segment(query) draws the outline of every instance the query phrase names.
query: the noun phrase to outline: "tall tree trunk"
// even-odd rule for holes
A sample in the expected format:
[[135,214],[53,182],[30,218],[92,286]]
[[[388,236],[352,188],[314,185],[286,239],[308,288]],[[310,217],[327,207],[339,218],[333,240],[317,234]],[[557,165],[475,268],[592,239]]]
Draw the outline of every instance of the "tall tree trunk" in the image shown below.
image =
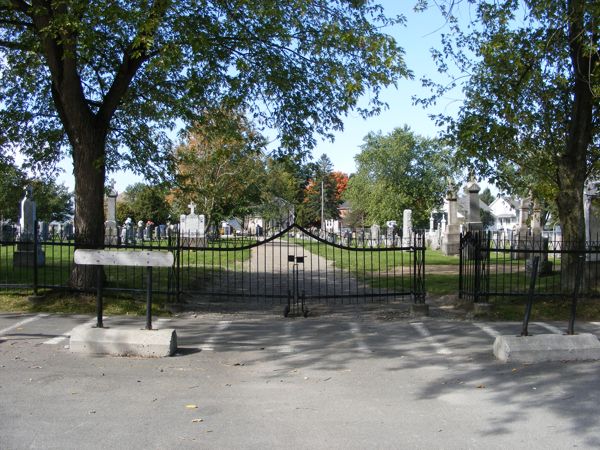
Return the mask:
[[[557,199],[558,212],[561,223],[563,240],[574,250],[583,250],[585,246],[585,229],[583,209],[583,190],[587,175],[587,157],[588,149],[592,139],[593,107],[594,101],[590,83],[590,74],[585,71],[591,61],[592,56],[586,51],[583,40],[586,35],[584,15],[587,7],[586,0],[568,0],[568,7],[570,55],[574,78],[573,101],[565,153],[561,157],[558,170],[560,192]],[[572,253],[562,255],[561,267],[563,287],[566,292],[572,292],[578,271],[578,259],[580,255]]]
[[[104,244],[104,211],[105,145],[106,133],[92,126],[81,133],[78,140],[73,143],[73,154],[75,185],[75,248],[84,248],[93,249],[102,248]],[[70,281],[71,286],[80,289],[88,289],[96,285],[97,273],[91,265],[87,267],[75,265],[72,271]]]

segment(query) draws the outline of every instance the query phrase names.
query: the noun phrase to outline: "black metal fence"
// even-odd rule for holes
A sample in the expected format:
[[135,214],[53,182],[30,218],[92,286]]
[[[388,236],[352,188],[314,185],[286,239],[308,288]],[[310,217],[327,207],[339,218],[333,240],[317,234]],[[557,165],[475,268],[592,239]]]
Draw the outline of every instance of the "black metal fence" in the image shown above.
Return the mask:
[[[50,233],[41,236],[41,232],[32,234],[33,241],[29,242],[21,240],[19,226],[12,226],[12,231],[5,230],[0,237],[0,289],[6,290],[25,289],[35,291],[51,289],[78,290],[70,283],[74,266],[73,257],[75,249],[74,235],[62,232]],[[146,292],[147,277],[143,267],[105,267],[105,291],[139,293]],[[128,241],[117,240],[115,236],[107,236],[104,248],[116,251],[137,250],[163,250],[177,252],[177,236],[173,235],[159,239],[143,239]],[[152,291],[160,296],[174,297],[176,284],[174,268],[155,269],[152,284]],[[96,271],[93,266],[82,266],[78,269],[85,273],[89,271],[89,278],[94,280]]]
[[[343,231],[336,233],[290,225],[284,228],[278,227],[219,231],[211,233],[182,233],[174,226],[160,233],[151,233],[133,226],[106,235],[104,248],[116,251],[137,250],[160,250],[173,252],[175,259],[174,267],[154,270],[152,291],[172,302],[192,299],[203,302],[252,302],[256,304],[283,305],[293,299],[313,303],[337,304],[406,301],[423,302],[425,297],[425,242],[422,232],[403,238],[396,228],[376,228]],[[34,242],[22,242],[19,238],[19,230],[0,235],[0,289],[51,289],[73,289],[70,280],[74,268],[73,257],[75,248],[73,236],[62,233],[35,234]],[[104,291],[145,293],[147,276],[142,267],[105,267]],[[94,272],[93,266],[78,267],[78,270]]]
[[533,259],[539,257],[535,283],[535,295],[540,297],[555,298],[563,298],[573,291],[577,272],[581,270],[580,295],[588,297],[600,297],[600,241],[587,242],[584,246],[558,239],[552,239],[539,235],[515,235],[508,237],[485,231],[481,232],[469,232],[461,235],[460,250],[459,297],[476,302],[485,302],[494,297],[527,296],[530,288],[529,284],[533,273]]
[[341,233],[332,233],[291,225],[282,229],[272,229],[259,235],[241,233],[212,240],[181,237],[182,243],[177,261],[178,291],[207,302],[238,301],[277,305],[289,304],[292,299],[313,304],[375,303],[411,300],[420,303],[425,298],[424,257],[425,248],[423,234],[416,234],[405,240],[391,230],[346,230]]

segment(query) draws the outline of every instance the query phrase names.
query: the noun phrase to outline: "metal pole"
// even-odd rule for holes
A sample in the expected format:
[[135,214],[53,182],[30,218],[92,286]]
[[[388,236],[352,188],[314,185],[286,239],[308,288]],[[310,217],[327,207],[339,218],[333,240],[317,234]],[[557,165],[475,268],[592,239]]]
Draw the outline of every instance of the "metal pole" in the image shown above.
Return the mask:
[[577,304],[579,293],[581,283],[585,267],[583,263],[584,261],[584,255],[579,255],[577,263],[577,271],[574,288],[571,306],[571,310],[567,333],[569,335],[574,335],[574,327],[576,314]]
[[530,318],[531,312],[534,296],[535,284],[537,276],[539,262],[540,256],[534,256],[532,264],[532,269],[528,299],[525,312],[521,334],[521,336],[528,336],[528,325]]
[[102,296],[103,284],[103,271],[101,265],[97,265],[97,294],[96,305],[97,321],[96,328],[103,328],[103,300]]
[[461,299],[463,298],[463,278],[464,274],[463,271],[463,267],[465,260],[463,254],[464,236],[461,232],[459,243],[459,277],[458,298]]
[[147,267],[147,291],[146,314],[146,330],[152,330],[152,267]]
[[324,182],[322,179],[321,184],[321,228],[323,232],[325,230],[324,217]]
[[38,221],[35,217],[33,227],[33,252],[32,256],[33,270],[33,288],[34,296],[38,296],[38,263],[37,259],[38,253],[37,255],[38,237],[37,231]]

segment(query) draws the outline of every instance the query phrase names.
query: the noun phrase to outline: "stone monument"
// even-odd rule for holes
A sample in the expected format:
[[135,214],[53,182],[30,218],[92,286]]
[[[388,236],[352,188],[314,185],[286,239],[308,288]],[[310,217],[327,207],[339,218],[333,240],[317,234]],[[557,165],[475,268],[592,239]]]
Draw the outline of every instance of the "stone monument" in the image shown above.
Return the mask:
[[525,198],[520,201],[518,223],[515,228],[513,235],[512,244],[513,252],[511,253],[512,259],[519,259],[528,258],[528,253],[524,250],[531,250],[532,244],[529,234],[529,229],[527,223],[529,219],[529,211],[531,204],[529,198]]
[[116,208],[117,192],[113,189],[111,189],[106,198],[107,212],[105,224],[105,239],[104,241],[105,245],[118,245],[119,238],[118,233],[116,218]]
[[483,231],[483,223],[481,222],[480,209],[480,201],[479,197],[480,187],[473,178],[467,186],[468,198],[468,206],[467,227],[467,231],[475,232],[479,232]]
[[37,240],[36,219],[36,204],[32,197],[32,188],[28,185],[25,189],[25,195],[21,202],[20,231],[19,241],[17,245],[17,249],[13,255],[13,264],[17,267],[32,267],[36,265],[40,267],[45,265],[45,254]]
[[412,221],[412,209],[404,209],[403,214],[402,245],[404,247],[408,247],[412,245],[412,234],[413,230]]
[[533,265],[533,258],[536,256],[540,256],[538,268],[538,275],[546,275],[552,273],[552,262],[548,260],[548,238],[542,236],[541,217],[541,209],[537,200],[533,204],[533,213],[531,217],[531,247],[534,253],[530,253],[526,265],[526,273],[531,273]]
[[182,214],[180,217],[180,233],[182,245],[187,246],[200,246],[205,237],[205,215],[196,215],[195,210],[197,205],[192,201],[188,206],[191,212],[187,215]]
[[443,253],[448,256],[451,255],[458,255],[460,248],[460,229],[457,216],[457,196],[453,187],[450,187],[447,192],[446,199],[448,203],[448,221],[443,233],[442,244],[441,248]]
[[379,245],[380,241],[380,235],[381,229],[379,225],[377,224],[373,224],[370,228],[370,247],[376,247]]

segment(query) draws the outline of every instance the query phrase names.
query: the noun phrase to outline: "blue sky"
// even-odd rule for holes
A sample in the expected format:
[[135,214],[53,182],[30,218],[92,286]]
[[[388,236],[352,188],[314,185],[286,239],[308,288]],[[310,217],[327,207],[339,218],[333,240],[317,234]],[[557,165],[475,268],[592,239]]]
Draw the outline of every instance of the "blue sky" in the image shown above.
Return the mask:
[[[428,91],[422,88],[420,79],[425,75],[435,77],[436,71],[429,52],[430,48],[440,46],[440,34],[447,29],[444,24],[444,20],[437,10],[433,8],[425,13],[416,13],[412,10],[417,0],[380,0],[387,16],[404,15],[407,20],[405,26],[395,26],[384,31],[396,38],[398,43],[405,51],[405,60],[409,69],[413,71],[414,80],[401,80],[396,88],[392,87],[383,91],[382,98],[390,107],[379,115],[368,119],[363,119],[357,114],[351,113],[344,121],[344,131],[336,133],[334,143],[320,140],[313,152],[315,159],[324,153],[330,157],[335,169],[348,173],[355,171],[354,156],[358,154],[364,137],[371,131],[376,132],[389,133],[395,128],[407,125],[418,134],[429,137],[435,137],[439,131],[428,115],[437,112],[452,113],[460,105],[456,98],[441,99],[435,108],[425,110],[420,106],[412,105],[412,96],[428,96]],[[143,179],[130,173],[114,173],[109,176],[115,180],[117,192],[123,192],[127,186]],[[59,177],[59,181],[64,183],[73,190],[72,162],[66,160],[61,166],[66,170]]]
[[447,31],[443,18],[435,8],[423,13],[413,12],[414,0],[388,0],[380,3],[384,6],[387,16],[402,14],[407,18],[405,26],[396,26],[385,31],[394,36],[398,43],[405,51],[405,62],[415,77],[411,80],[401,80],[397,88],[393,87],[385,90],[383,96],[384,101],[389,104],[389,109],[377,116],[365,120],[354,114],[345,119],[345,130],[336,134],[335,142],[321,142],[312,153],[317,157],[325,152],[333,162],[335,169],[350,173],[355,170],[354,156],[359,153],[363,138],[371,131],[387,134],[397,127],[408,125],[415,133],[428,137],[434,137],[440,131],[428,116],[440,112],[451,114],[460,105],[457,98],[441,98],[436,107],[425,110],[422,106],[413,105],[412,96],[425,97],[429,96],[429,91],[421,86],[421,77],[426,76],[435,78],[437,73],[429,51],[433,47],[439,47],[441,32]]

